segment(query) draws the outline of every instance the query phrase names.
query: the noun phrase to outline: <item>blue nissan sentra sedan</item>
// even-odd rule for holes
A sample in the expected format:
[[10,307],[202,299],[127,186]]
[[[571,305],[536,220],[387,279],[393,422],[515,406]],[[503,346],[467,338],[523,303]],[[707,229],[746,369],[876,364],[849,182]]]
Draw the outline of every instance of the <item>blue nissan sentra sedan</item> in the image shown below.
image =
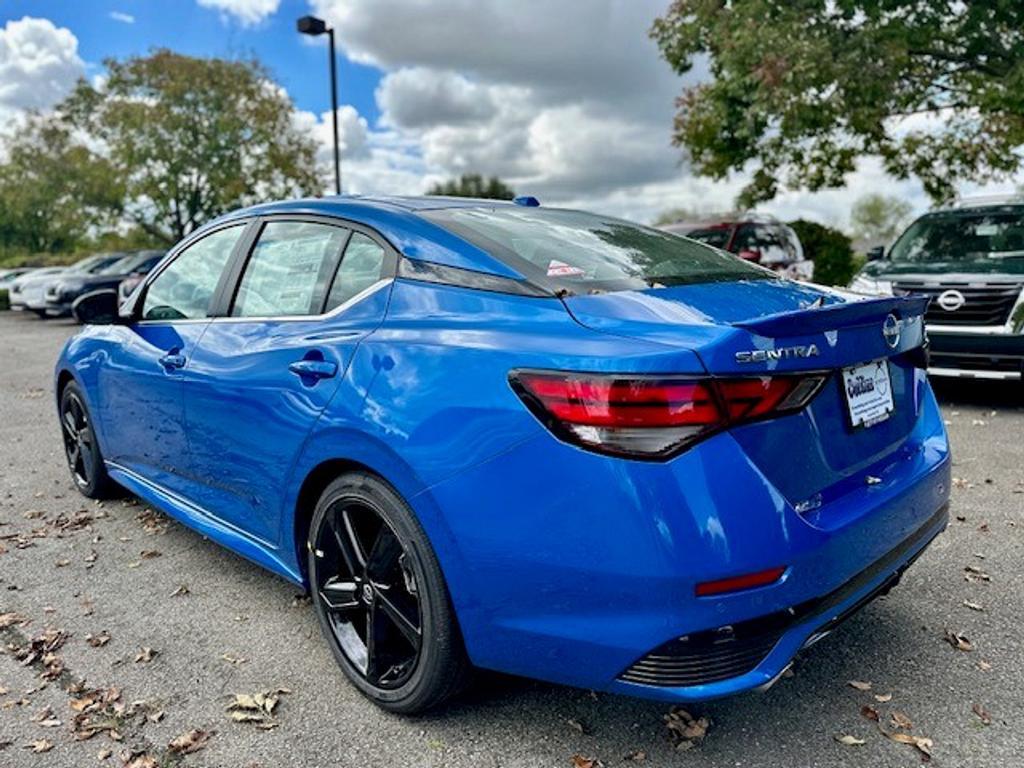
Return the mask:
[[606,216],[540,207],[532,197],[510,202],[437,198],[342,197],[266,204],[226,215],[180,242],[119,308],[112,292],[81,297],[75,311],[91,324],[69,341],[56,366],[56,394],[68,464],[79,491],[96,499],[123,487],[222,545],[309,590],[327,640],[343,672],[364,695],[393,712],[420,712],[458,691],[474,667],[673,702],[709,699],[771,684],[798,653],[891,585],[947,524],[951,458],[942,419],[925,375],[927,348],[921,297],[872,298],[788,280],[704,244]]

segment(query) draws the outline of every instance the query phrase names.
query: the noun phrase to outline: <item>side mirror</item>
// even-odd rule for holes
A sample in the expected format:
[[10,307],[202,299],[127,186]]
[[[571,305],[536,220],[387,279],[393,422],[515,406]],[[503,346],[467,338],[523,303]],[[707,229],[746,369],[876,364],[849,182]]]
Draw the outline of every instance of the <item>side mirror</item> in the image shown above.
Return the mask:
[[744,249],[739,251],[737,255],[741,259],[757,263],[761,261],[761,251],[754,249]]
[[876,246],[867,251],[866,256],[867,261],[878,261],[885,258],[885,250],[884,246]]
[[117,291],[112,289],[104,289],[85,294],[76,300],[72,305],[72,314],[80,323],[96,325],[108,325],[123,322],[119,312]]

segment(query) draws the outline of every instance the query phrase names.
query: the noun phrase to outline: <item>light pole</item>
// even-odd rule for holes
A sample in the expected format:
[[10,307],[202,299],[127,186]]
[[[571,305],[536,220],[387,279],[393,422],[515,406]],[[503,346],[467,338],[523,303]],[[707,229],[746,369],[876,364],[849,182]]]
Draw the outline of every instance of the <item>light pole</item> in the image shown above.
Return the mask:
[[313,16],[304,16],[297,20],[297,29],[300,33],[312,36],[317,36],[327,33],[329,37],[329,47],[330,81],[332,112],[334,166],[335,174],[335,193],[341,195],[341,187],[340,148],[339,149],[337,85],[335,43],[334,32],[333,28],[329,28],[324,20]]

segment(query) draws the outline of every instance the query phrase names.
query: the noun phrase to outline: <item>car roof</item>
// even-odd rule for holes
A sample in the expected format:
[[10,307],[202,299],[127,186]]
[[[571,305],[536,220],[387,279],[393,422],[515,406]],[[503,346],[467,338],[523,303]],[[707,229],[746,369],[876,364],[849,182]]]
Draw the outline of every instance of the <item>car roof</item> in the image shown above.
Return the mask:
[[363,224],[379,232],[402,255],[411,259],[523,280],[523,275],[494,256],[471,244],[444,228],[419,215],[430,210],[473,208],[518,207],[514,202],[500,200],[434,196],[375,196],[343,195],[282,201],[261,204],[230,213],[203,227],[201,231],[239,219],[280,214],[299,214],[335,217]]

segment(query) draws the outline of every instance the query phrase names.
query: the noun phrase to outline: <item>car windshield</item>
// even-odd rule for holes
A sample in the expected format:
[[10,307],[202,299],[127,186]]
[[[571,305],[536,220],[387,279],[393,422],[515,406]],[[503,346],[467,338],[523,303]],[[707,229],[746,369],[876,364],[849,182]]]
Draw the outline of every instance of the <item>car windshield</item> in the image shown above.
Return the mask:
[[154,253],[146,251],[128,255],[119,259],[102,270],[100,274],[109,275],[114,275],[129,274],[150,259]]
[[925,215],[913,223],[892,247],[889,258],[894,261],[907,262],[935,262],[1009,258],[1024,258],[1024,207],[1002,207],[997,209],[987,209],[952,211]]
[[726,253],[677,235],[612,218],[574,211],[509,206],[492,208],[451,208],[424,212],[425,217],[496,257],[537,283],[574,292],[639,289],[694,283],[775,278],[772,273],[744,262]]
[[68,269],[69,271],[90,273],[95,271],[98,268],[109,262],[109,256],[105,254],[97,254],[80,260],[71,265]]
[[686,237],[702,242],[714,247],[724,249],[728,243],[732,228],[722,227],[715,228],[697,229],[685,233]]

